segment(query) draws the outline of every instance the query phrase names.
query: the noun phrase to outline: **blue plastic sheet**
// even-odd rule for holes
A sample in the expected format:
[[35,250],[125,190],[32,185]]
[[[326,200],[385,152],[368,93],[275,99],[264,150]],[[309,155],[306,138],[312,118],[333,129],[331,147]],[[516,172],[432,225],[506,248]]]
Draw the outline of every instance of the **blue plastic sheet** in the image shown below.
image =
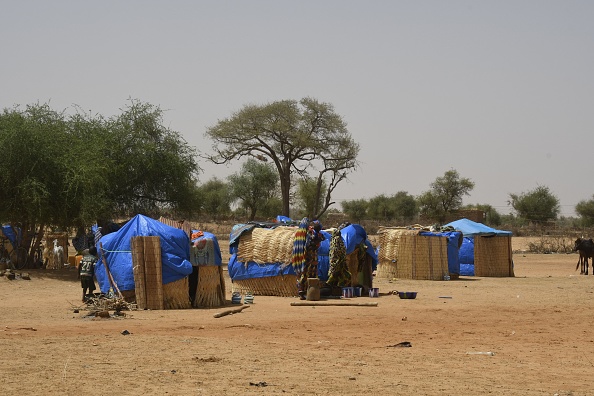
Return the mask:
[[[110,288],[110,283],[101,257],[103,253],[108,264],[112,277],[121,291],[131,290],[135,289],[132,261],[131,238],[137,236],[159,236],[161,245],[162,273],[163,284],[165,284],[179,280],[192,273],[192,266],[189,260],[190,239],[184,231],[167,225],[151,218],[138,214],[117,231],[106,235],[101,238],[97,247],[100,258],[96,267],[95,274],[102,293],[107,293]],[[100,249],[101,243],[104,252]]]
[[[215,252],[215,264],[219,266],[222,265],[222,256],[219,244],[217,239],[215,235],[209,232],[203,231],[201,231],[203,235],[197,238],[191,240],[193,241],[190,242],[194,243],[197,241],[204,239],[208,239],[213,241],[214,248]],[[192,230],[192,234],[199,231],[200,230]]]

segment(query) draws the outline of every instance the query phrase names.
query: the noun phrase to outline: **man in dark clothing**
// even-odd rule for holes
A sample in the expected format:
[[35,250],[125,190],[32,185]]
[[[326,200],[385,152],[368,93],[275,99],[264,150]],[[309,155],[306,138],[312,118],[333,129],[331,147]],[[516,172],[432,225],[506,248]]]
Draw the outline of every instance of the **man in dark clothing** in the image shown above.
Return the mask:
[[81,281],[82,293],[82,301],[84,302],[88,301],[86,297],[92,297],[95,289],[94,277],[94,273],[95,265],[97,261],[97,250],[95,246],[92,246],[88,249],[89,253],[82,258],[79,267],[79,277]]

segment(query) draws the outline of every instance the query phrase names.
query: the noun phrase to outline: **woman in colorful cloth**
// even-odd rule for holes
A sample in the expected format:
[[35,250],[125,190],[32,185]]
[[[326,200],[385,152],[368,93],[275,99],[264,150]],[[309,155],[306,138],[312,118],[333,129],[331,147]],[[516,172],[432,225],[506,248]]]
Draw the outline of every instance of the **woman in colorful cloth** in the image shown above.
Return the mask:
[[308,286],[308,278],[318,278],[318,249],[321,243],[325,238],[321,232],[322,226],[319,221],[313,221],[308,226],[305,245],[305,258],[301,272],[298,275],[298,292],[301,300],[305,300]]

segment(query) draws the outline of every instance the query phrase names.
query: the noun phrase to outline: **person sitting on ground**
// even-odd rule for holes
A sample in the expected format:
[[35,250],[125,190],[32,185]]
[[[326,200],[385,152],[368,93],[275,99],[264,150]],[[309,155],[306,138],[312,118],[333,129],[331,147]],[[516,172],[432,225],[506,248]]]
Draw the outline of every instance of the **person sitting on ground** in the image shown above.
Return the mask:
[[95,246],[91,246],[88,250],[88,254],[84,255],[80,262],[79,269],[79,277],[81,281],[82,293],[82,302],[87,302],[89,298],[93,296],[93,293],[96,288],[94,281],[94,275],[95,265],[97,261],[97,250]]

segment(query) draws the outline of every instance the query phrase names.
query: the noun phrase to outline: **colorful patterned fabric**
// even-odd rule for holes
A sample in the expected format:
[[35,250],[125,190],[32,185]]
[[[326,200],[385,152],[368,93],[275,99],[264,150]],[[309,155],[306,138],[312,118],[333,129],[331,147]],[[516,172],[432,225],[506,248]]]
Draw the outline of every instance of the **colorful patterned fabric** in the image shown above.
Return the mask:
[[307,292],[308,284],[308,278],[318,278],[318,250],[321,243],[325,238],[321,232],[322,225],[318,222],[312,222],[309,226],[307,230],[305,249],[305,257],[302,271],[298,275],[298,289],[300,296]]
[[291,264],[296,273],[300,274],[303,268],[305,261],[305,249],[307,232],[309,224],[309,218],[303,218],[300,223],[297,231],[296,231],[293,245],[292,258]]
[[329,276],[327,284],[334,287],[346,287],[351,286],[351,275],[348,269],[346,258],[346,248],[341,234],[340,229],[335,229],[333,232],[330,244],[329,255],[330,264],[329,265]]

